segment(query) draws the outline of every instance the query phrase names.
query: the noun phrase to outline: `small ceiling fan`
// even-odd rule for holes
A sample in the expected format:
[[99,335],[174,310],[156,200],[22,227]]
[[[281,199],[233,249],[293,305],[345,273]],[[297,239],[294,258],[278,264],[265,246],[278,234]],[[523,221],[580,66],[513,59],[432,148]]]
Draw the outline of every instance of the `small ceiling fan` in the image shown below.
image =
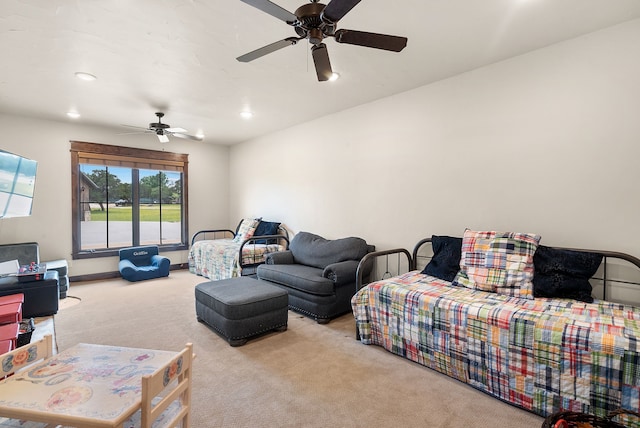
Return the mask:
[[169,142],[169,136],[173,136],[181,138],[202,141],[204,137],[190,135],[186,134],[187,130],[182,128],[173,128],[168,124],[162,123],[162,117],[164,117],[164,113],[160,112],[155,113],[158,119],[158,122],[149,124],[148,128],[129,125],[122,125],[128,127],[141,129],[144,131],[121,134],[119,135],[134,134],[152,133],[156,134],[160,142],[163,143]]
[[317,75],[319,81],[328,81],[333,74],[326,45],[322,42],[324,38],[333,37],[336,42],[399,52],[406,46],[408,38],[404,37],[344,29],[337,29],[337,22],[341,19],[362,0],[331,0],[326,5],[314,0],[300,7],[293,13],[268,0],[241,0],[241,1],[277,18],[294,27],[298,37],[290,37],[270,44],[241,56],[236,59],[241,62],[249,62],[287,46],[295,45],[299,40],[307,39],[312,46],[311,50]]

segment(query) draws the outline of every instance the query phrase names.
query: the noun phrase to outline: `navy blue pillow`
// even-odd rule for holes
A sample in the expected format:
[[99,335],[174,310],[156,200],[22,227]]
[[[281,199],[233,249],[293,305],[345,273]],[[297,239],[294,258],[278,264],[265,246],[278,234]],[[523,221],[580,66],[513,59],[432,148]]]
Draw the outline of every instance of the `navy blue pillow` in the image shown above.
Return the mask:
[[422,273],[450,282],[453,280],[460,269],[461,250],[462,244],[462,238],[451,237],[447,236],[438,236],[432,235],[432,241],[433,257],[423,270]]
[[534,255],[534,272],[533,285],[534,297],[569,298],[588,303],[592,303],[594,299],[591,294],[592,288],[589,280],[597,271],[602,261],[602,254],[552,248],[540,245]]
[[[278,229],[281,223],[277,222],[260,221],[260,222],[253,235],[255,237],[267,235],[278,235]],[[258,244],[267,244],[267,240],[256,240],[255,243]],[[276,243],[275,240],[269,240],[269,243]]]

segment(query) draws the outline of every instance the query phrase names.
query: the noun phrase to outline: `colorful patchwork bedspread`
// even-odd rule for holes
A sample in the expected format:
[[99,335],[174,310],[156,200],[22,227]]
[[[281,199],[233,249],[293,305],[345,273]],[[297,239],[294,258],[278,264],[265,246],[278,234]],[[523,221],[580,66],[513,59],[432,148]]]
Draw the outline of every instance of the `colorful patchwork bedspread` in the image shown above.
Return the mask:
[[[190,272],[214,280],[226,279],[241,276],[241,264],[239,258],[240,248],[243,242],[236,242],[231,239],[217,239],[215,240],[204,240],[195,242],[191,247],[188,258],[189,268]],[[277,244],[246,244],[242,251],[242,264],[247,265],[256,264],[264,262],[265,255],[271,252],[282,251],[286,249],[284,246]]]
[[[590,413],[604,417],[610,411],[620,407],[640,413],[640,308],[602,301],[589,304],[567,299],[524,299],[453,286],[449,283],[415,271],[367,285],[353,297],[352,304],[362,343],[381,345],[387,350],[455,378],[493,396],[543,416],[562,410]],[[640,427],[638,420],[624,422]]]

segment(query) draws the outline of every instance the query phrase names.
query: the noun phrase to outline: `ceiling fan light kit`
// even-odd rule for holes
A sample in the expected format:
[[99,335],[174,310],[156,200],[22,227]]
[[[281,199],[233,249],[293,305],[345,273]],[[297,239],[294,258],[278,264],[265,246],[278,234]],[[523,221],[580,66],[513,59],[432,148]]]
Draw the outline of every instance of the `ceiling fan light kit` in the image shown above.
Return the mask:
[[315,0],[300,7],[293,13],[268,0],[240,0],[294,27],[297,37],[291,37],[272,43],[250,52],[237,58],[239,62],[249,62],[288,46],[295,45],[298,40],[307,39],[312,46],[311,49],[318,80],[323,81],[331,80],[333,74],[328,53],[327,47],[323,42],[324,38],[333,37],[337,43],[348,44],[396,52],[400,52],[407,45],[407,38],[398,36],[343,29],[337,30],[337,23],[362,0],[332,0],[326,5]]

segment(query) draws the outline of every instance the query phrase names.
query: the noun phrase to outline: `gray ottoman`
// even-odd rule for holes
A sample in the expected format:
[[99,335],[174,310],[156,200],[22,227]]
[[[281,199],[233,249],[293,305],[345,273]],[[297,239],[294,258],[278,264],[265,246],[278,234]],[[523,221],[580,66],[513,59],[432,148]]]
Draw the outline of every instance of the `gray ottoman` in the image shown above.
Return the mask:
[[244,345],[248,338],[273,330],[282,331],[287,330],[288,314],[288,295],[286,291],[265,281],[243,277],[222,280],[205,282],[195,286],[195,308],[198,321],[205,323],[228,340],[230,346],[237,346]]

